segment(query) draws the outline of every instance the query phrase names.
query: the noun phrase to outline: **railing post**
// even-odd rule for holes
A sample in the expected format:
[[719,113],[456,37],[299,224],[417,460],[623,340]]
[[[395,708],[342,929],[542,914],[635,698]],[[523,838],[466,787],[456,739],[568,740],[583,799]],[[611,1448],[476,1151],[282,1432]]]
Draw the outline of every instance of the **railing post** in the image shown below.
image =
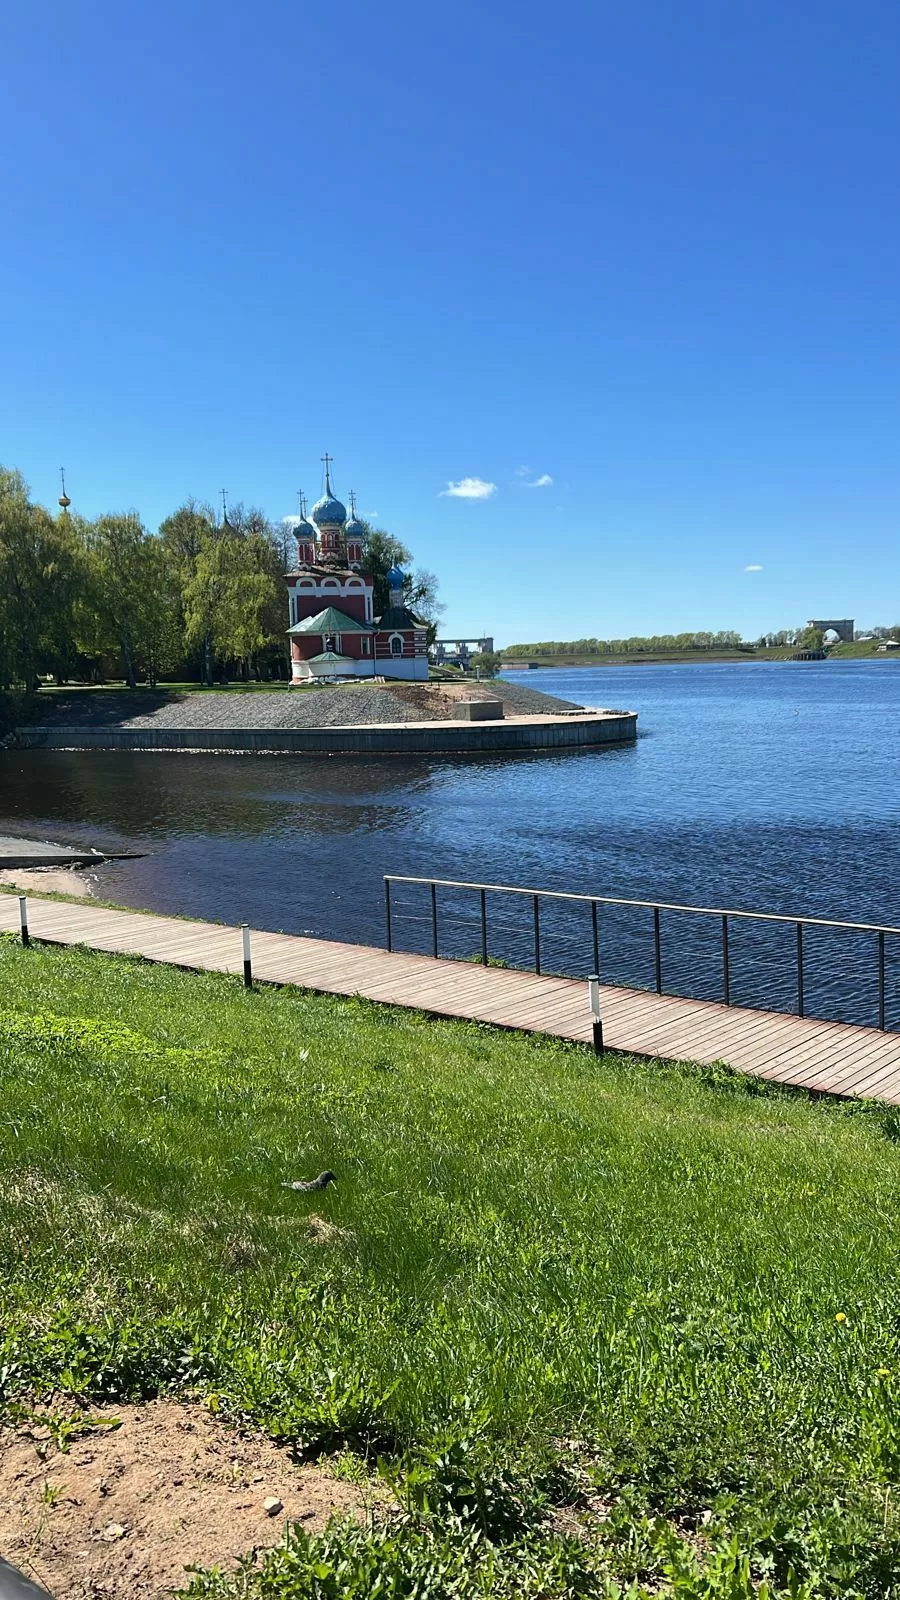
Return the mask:
[[878,1025],[881,1030],[885,1030],[885,934],[881,930],[878,935],[878,1010],[879,1018]]
[[540,937],[540,921],[539,896],[535,893],[533,900],[534,938],[535,960],[535,971],[538,976],[541,972]]
[[597,905],[597,901],[591,901],[592,925],[592,936],[593,970],[594,974],[599,974],[600,967],[599,954],[598,920]]
[[730,965],[728,915],[723,913],[722,920],[722,943],[724,1002],[729,1007],[731,1003],[730,992]]
[[433,881],[430,886],[431,894],[432,938],[432,953],[434,958],[438,959],[438,931],[437,908],[437,898],[436,885]]
[[486,899],[486,892],[481,888],[480,895],[481,931],[481,959],[483,967],[488,965],[487,924]]
[[19,902],[21,941],[23,947],[27,949],[30,945],[30,936],[28,924],[27,898],[24,894],[18,897]]
[[660,911],[658,906],[653,907],[654,928],[655,985],[657,994],[662,994],[661,938],[660,933]]
[[600,1001],[600,977],[595,971],[588,977],[589,1002],[592,1015],[592,1032],[594,1055],[601,1056],[604,1050],[603,1031]]
[[384,881],[385,885],[385,906],[386,928],[386,947],[389,954],[392,950],[391,902],[390,877],[385,877]]
[[243,966],[243,980],[245,988],[252,989],[252,975],[251,954],[250,933],[249,926],[245,921],[241,926]]
[[803,1018],[805,1014],[804,979],[803,946],[803,923],[798,921],[796,925],[797,960],[797,981],[798,1015]]

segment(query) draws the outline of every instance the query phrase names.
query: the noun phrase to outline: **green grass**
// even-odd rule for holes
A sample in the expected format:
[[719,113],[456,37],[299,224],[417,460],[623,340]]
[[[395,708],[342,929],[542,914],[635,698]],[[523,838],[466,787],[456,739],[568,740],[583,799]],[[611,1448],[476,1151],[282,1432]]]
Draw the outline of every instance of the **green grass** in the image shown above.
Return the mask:
[[[892,1110],[813,1101],[717,1070],[605,1057],[568,1045],[287,989],[244,992],[237,981],[72,950],[20,946],[0,939],[0,1402],[11,1409],[37,1396],[122,1397],[197,1390],[303,1452],[353,1451],[383,1466],[405,1510],[387,1523],[303,1536],[236,1580],[198,1575],[193,1593],[208,1596],[613,1596],[621,1591],[723,1600],[762,1594],[888,1596],[900,1595],[900,1532],[893,1501],[900,1460],[900,1117]],[[339,1184],[308,1198],[282,1189],[281,1180],[327,1168]],[[333,1226],[310,1233],[310,1212]]]

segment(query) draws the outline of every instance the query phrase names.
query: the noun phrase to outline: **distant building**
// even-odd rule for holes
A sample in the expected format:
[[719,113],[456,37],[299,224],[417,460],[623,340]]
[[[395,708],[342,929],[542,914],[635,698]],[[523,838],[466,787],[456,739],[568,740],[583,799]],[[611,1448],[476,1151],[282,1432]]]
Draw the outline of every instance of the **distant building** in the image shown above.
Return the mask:
[[841,618],[839,619],[812,619],[807,622],[807,627],[819,630],[824,634],[832,631],[836,634],[839,641],[852,643],[854,639],[854,618]]
[[478,638],[472,637],[464,639],[436,639],[431,649],[433,659],[436,666],[454,665],[467,670],[469,665],[472,653],[469,646],[474,646],[474,653],[491,653],[494,649],[494,640],[490,635]]
[[388,609],[376,618],[374,614],[374,582],[366,571],[363,545],[364,531],[351,496],[351,515],[333,494],[330,479],[330,458],[326,456],[326,491],[308,516],[301,501],[301,516],[293,531],[297,545],[296,567],[285,575],[289,601],[292,681],[299,683],[325,678],[382,676],[401,679],[428,680],[427,626],[404,602],[406,576],[396,565],[388,575],[390,597]]
[[877,653],[885,653],[900,649],[900,641],[892,638],[882,641],[877,647]]

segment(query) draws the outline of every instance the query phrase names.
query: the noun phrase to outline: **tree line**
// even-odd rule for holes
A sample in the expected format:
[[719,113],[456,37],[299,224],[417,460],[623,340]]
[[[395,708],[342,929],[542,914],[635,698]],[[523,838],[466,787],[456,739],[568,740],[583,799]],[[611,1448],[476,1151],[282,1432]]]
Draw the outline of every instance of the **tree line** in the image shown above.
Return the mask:
[[732,630],[724,630],[717,633],[703,632],[633,637],[607,640],[588,638],[571,641],[551,641],[507,646],[503,652],[507,655],[536,655],[587,654],[610,655],[631,653],[696,650],[749,649],[754,647],[744,644],[740,634]]
[[[135,511],[106,513],[91,521],[66,508],[56,517],[34,500],[20,473],[0,467],[0,689],[34,689],[49,675],[58,683],[123,679],[133,688],[140,680],[154,686],[162,679],[194,679],[206,684],[236,679],[289,678],[288,612],[283,573],[293,565],[294,541],[288,524],[272,522],[261,509],[236,504],[220,519],[209,505],[188,498],[151,533]],[[387,573],[395,563],[408,569],[413,556],[398,539],[364,522],[364,567],[374,576],[376,616],[389,605]],[[433,626],[440,612],[435,575],[421,568],[408,578],[406,603]]]
[[[745,641],[739,632],[732,630],[713,632],[698,631],[664,635],[640,636],[608,640],[589,638],[570,641],[550,641],[508,645],[502,653],[507,657],[513,656],[546,657],[576,655],[616,655],[650,653],[735,650],[741,652],[750,652],[767,647],[822,648],[825,636],[821,629],[805,626],[768,632],[753,641]],[[898,630],[887,627],[873,627],[866,632],[873,637],[900,637]]]

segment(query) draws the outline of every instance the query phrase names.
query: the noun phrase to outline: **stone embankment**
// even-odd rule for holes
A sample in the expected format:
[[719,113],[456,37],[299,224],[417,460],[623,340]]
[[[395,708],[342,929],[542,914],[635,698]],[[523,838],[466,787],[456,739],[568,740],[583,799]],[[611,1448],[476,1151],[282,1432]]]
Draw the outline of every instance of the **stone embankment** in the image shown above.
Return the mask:
[[[126,729],[299,729],[447,720],[457,716],[456,698],[436,684],[375,685],[362,682],[345,686],[236,692],[225,689],[175,694],[167,690],[111,691],[79,691],[47,697],[47,710],[40,720],[41,726],[100,726]],[[497,681],[491,684],[465,684],[468,698],[501,698],[506,716],[550,714],[580,710],[574,703],[520,685]]]
[[269,752],[416,753],[463,751],[508,751],[624,742],[635,737],[635,713],[593,712],[519,684],[465,684],[466,698],[502,700],[504,718],[475,725],[462,719],[458,703],[461,685],[445,691],[440,684],[355,684],[311,689],[195,692],[149,691],[85,691],[47,697],[47,714],[36,725],[16,730],[16,742],[27,747],[81,749],[149,749]]

